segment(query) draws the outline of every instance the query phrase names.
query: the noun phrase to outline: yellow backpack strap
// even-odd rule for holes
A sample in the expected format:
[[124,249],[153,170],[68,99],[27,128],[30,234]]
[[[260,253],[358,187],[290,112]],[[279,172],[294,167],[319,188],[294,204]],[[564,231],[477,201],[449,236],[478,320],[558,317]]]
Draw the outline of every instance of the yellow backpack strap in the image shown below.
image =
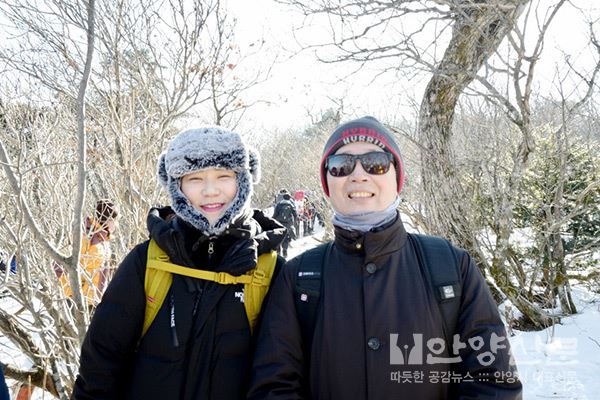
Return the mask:
[[141,337],[143,337],[151,325],[162,305],[169,289],[172,283],[172,275],[168,272],[154,267],[158,263],[168,262],[169,258],[167,254],[158,246],[156,242],[152,239],[149,243],[144,285],[146,298],[146,304],[143,328]]
[[260,255],[257,262],[257,267],[245,276],[252,276],[252,281],[244,285],[244,304],[251,331],[253,331],[258,319],[264,298],[267,294],[274,271],[277,260],[277,253],[274,251]]
[[218,272],[196,269],[182,266],[161,260],[153,260],[151,268],[177,274],[204,280],[207,280],[227,285],[232,284],[248,284],[252,282],[253,276],[247,274],[239,276],[235,276],[224,272]]
[[267,293],[277,260],[277,255],[275,251],[259,256],[256,268],[241,276],[235,276],[222,272],[199,270],[170,263],[168,255],[152,239],[149,244],[145,278],[146,307],[142,334],[142,338],[154,320],[164,301],[167,293],[172,283],[172,273],[215,282],[222,284],[244,284],[244,304],[251,331],[256,324],[263,300]]

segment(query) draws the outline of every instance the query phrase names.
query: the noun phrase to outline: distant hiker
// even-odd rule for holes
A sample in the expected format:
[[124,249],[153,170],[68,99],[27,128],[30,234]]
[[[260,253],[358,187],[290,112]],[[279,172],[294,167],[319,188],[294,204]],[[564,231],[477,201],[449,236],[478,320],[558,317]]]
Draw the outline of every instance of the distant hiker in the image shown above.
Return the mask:
[[290,193],[285,193],[281,195],[281,200],[276,204],[274,209],[273,218],[280,222],[286,229],[286,234],[281,246],[281,253],[283,257],[287,257],[289,244],[292,240],[296,239],[296,227],[298,217],[295,204],[292,199]]
[[291,196],[289,191],[287,189],[283,188],[281,189],[280,189],[278,193],[275,194],[275,198],[274,203],[276,204],[280,202],[283,198],[285,195]]
[[[109,277],[108,270],[108,265],[111,255],[111,251],[109,242],[116,231],[119,213],[117,207],[111,200],[105,199],[101,199],[96,202],[94,214],[92,217],[87,217],[85,221],[85,230],[82,240],[80,259],[80,265],[82,269],[82,292],[87,301],[88,305],[95,306],[100,301]],[[61,267],[55,265],[55,271],[59,278],[65,294],[68,298],[72,296],[72,292],[67,275],[64,272]]]
[[325,146],[320,171],[322,186],[334,210],[335,240],[307,251],[288,262],[273,287],[265,309],[256,349],[249,399],[318,399],[370,400],[521,399],[522,387],[511,359],[507,334],[485,280],[467,252],[453,246],[444,239],[407,233],[397,209],[404,171],[398,146],[389,131],[373,117],[364,117],[341,125],[335,129]]
[[317,216],[317,212],[314,204],[310,199],[305,198],[304,202],[302,220],[304,225],[303,230],[305,235],[310,235],[314,233],[314,229],[315,221],[318,217]]
[[79,374],[75,383],[72,399],[173,399],[240,400],[246,397],[254,341],[252,337],[271,278],[284,260],[274,252],[284,236],[284,228],[274,220],[250,208],[252,185],[258,182],[260,174],[258,154],[248,147],[236,133],[217,126],[183,130],[171,140],[158,162],[158,178],[170,197],[171,207],[151,209],[147,219],[150,240],[136,246],[123,260],[95,312],[82,347]]

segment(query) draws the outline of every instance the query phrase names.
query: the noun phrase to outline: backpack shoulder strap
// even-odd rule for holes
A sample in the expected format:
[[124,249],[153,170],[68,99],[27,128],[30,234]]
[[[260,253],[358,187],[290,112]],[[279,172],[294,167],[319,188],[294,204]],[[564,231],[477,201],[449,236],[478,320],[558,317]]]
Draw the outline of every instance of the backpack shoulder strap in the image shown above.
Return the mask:
[[317,312],[321,295],[323,267],[326,263],[333,246],[333,242],[329,242],[316,247],[303,253],[300,257],[298,272],[296,279],[294,296],[296,311],[300,325],[305,359],[307,360],[310,355],[310,351],[317,317]]
[[409,234],[409,238],[412,238],[420,265],[424,267],[424,271],[429,284],[434,292],[442,315],[444,332],[446,343],[451,346],[453,336],[456,330],[458,321],[458,316],[462,291],[462,284],[458,256],[451,244],[447,240],[438,237],[415,234]]
[[146,302],[144,321],[142,333],[142,338],[154,320],[163,303],[169,289],[172,283],[172,273],[152,267],[155,263],[168,262],[170,257],[161,249],[152,238],[149,243],[144,283]]
[[244,304],[251,331],[256,324],[264,298],[269,288],[277,260],[277,253],[274,251],[260,255],[257,262],[257,267],[246,274],[237,276],[222,272],[200,270],[171,263],[167,254],[158,245],[155,241],[151,240],[149,244],[145,278],[146,307],[142,334],[142,338],[153,322],[165,299],[172,282],[172,273],[199,279],[213,281],[220,284],[244,284]]
[[277,261],[277,254],[274,250],[270,252],[263,254],[258,257],[257,266],[252,272],[253,280],[244,286],[244,305],[250,328],[252,333],[257,323],[263,301],[269,289]]

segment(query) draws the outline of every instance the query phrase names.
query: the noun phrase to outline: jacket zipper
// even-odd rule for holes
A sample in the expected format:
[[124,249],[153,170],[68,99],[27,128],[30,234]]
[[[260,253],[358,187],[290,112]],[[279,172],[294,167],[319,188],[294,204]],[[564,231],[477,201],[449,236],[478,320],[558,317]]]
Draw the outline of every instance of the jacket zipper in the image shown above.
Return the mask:
[[[195,316],[198,310],[198,308],[204,289],[203,285],[202,285],[198,282],[197,281],[196,288],[196,292],[193,309],[192,312],[192,316]],[[208,245],[207,254],[208,252],[208,262],[210,263],[212,256],[214,252],[214,242],[211,240],[214,238],[210,238]]]
[[208,260],[210,264],[212,257],[212,256],[214,252],[214,243],[211,239],[208,244],[208,251],[207,249],[208,255]]
[[[171,292],[170,301],[170,325],[172,336],[172,340],[174,347],[179,347],[179,343],[177,335],[175,319],[175,310],[174,297]],[[197,290],[195,297],[192,315],[195,316],[198,310],[199,303],[203,293],[203,288],[198,285]],[[208,255],[208,262],[210,263],[212,256],[214,252],[214,243],[211,238],[209,242],[207,251]]]
[[196,291],[192,315],[195,316],[198,310],[198,306],[203,292],[203,288],[197,286]]

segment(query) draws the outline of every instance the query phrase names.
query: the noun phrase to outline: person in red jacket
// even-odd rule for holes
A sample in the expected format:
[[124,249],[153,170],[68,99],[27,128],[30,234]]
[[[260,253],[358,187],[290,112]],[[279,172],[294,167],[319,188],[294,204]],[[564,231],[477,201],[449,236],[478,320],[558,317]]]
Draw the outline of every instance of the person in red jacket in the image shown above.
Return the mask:
[[[399,149],[389,131],[373,117],[364,117],[342,124],[334,130],[325,147],[320,171],[323,188],[334,211],[335,240],[317,255],[318,247],[288,261],[274,284],[265,312],[258,338],[248,399],[294,399],[413,400],[477,399],[512,400],[521,398],[522,386],[517,376],[505,329],[484,278],[467,252],[451,245],[443,239],[407,234],[397,208],[404,179],[404,169]],[[456,280],[435,288],[444,290],[437,294],[428,274],[430,264],[422,261],[433,258],[430,243],[442,243],[447,249],[446,267],[454,269]],[[451,316],[443,304],[453,305],[456,312]],[[313,287],[298,289],[311,281]]]

